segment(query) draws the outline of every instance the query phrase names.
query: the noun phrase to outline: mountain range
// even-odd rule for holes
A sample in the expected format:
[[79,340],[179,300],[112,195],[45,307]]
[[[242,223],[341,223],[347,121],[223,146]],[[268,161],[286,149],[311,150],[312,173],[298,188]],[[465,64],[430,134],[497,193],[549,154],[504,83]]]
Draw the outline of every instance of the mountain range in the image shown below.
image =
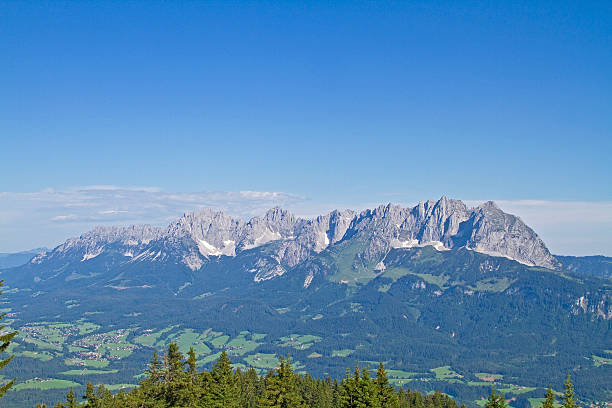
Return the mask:
[[[365,211],[339,210],[309,220],[275,207],[262,216],[245,220],[209,209],[188,213],[166,226],[99,227],[33,257],[29,262],[0,272],[5,282],[12,326],[27,334],[14,349],[20,364],[10,374],[60,379],[82,385],[84,380],[109,381],[113,367],[125,367],[112,381],[128,385],[146,364],[148,347],[162,348],[172,341],[196,347],[200,364],[210,364],[222,349],[228,351],[238,365],[265,370],[264,362],[290,353],[298,365],[321,375],[341,376],[348,360],[388,362],[396,385],[408,385],[426,392],[439,388],[471,406],[488,393],[492,384],[510,389],[517,406],[529,406],[540,388],[572,371],[577,388],[586,402],[612,400],[612,347],[609,341],[612,316],[610,268],[612,258],[553,256],[538,235],[517,216],[505,213],[492,201],[470,208],[462,202],[444,197],[408,208],[389,204]],[[117,345],[117,332],[121,330],[123,354],[92,345],[108,337]],[[109,370],[70,371],[65,368],[77,360],[86,366],[92,359]],[[21,390],[9,397],[18,407],[25,395]],[[49,342],[56,335],[63,341]]]
[[103,254],[107,256],[116,255],[125,263],[150,262],[167,262],[184,265],[193,271],[200,270],[214,258],[233,257],[273,242],[280,242],[276,248],[255,260],[249,271],[256,282],[283,275],[288,270],[342,241],[367,240],[368,244],[356,254],[356,258],[366,263],[383,261],[384,255],[394,248],[410,248],[430,245],[439,250],[463,248],[486,254],[505,257],[527,265],[559,269],[561,264],[549,251],[537,234],[517,217],[503,212],[494,202],[487,202],[475,208],[468,208],[463,202],[442,197],[438,202],[430,201],[422,202],[410,209],[390,204],[358,213],[351,210],[337,211],[311,219],[301,219],[280,208],[273,208],[261,217],[255,217],[247,221],[233,218],[221,211],[205,210],[185,214],[165,228],[137,225],[126,227],[99,227],[77,238],[70,239],[52,251],[40,253],[31,263],[43,265],[54,262],[86,262]]

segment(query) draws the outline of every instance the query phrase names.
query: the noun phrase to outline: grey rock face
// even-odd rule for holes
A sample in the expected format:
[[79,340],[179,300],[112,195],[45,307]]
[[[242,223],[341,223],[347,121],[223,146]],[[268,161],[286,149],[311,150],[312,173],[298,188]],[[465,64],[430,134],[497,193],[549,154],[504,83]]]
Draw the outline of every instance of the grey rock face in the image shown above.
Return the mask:
[[83,263],[109,250],[122,254],[131,262],[172,260],[186,265],[193,270],[197,270],[214,257],[235,256],[270,243],[265,254],[257,254],[251,269],[255,281],[270,279],[280,275],[329,247],[348,240],[359,240],[362,244],[358,257],[368,262],[379,263],[390,249],[432,245],[439,250],[462,247],[496,256],[504,256],[526,264],[551,268],[559,268],[559,263],[550,253],[536,233],[515,216],[505,213],[490,201],[470,210],[463,202],[442,197],[438,202],[430,201],[422,202],[411,208],[390,204],[357,213],[350,210],[336,211],[311,219],[302,219],[281,208],[273,208],[264,215],[246,221],[234,218],[222,212],[208,209],[185,214],[165,228],[147,226],[115,227],[99,227],[77,238],[71,238],[51,252],[34,258],[31,262],[40,263],[51,257],[79,257]]
[[537,234],[517,217],[503,212],[495,203],[489,201],[477,207],[473,212],[469,220],[462,226],[465,230],[464,234],[467,238],[466,248],[495,256],[504,256],[528,265],[545,267],[552,269],[557,269],[561,265],[551,254]]
[[560,265],[534,231],[522,222],[518,217],[505,213],[491,201],[469,210],[463,202],[442,197],[439,201],[422,202],[411,209],[405,209],[394,205],[381,206],[373,211],[364,211],[353,223],[347,234],[355,234],[368,237],[370,241],[367,248],[361,255],[369,261],[374,261],[391,247],[399,248],[432,245],[440,250],[462,247],[495,256],[503,256],[531,266],[540,266],[556,270]]
[[147,246],[153,241],[163,236],[163,229],[146,225],[135,225],[127,227],[98,227],[84,234],[77,238],[71,238],[56,248],[52,251],[42,253],[31,260],[32,263],[39,264],[51,258],[59,259],[64,258],[74,258],[79,257],[83,261],[94,258],[101,254],[107,247],[112,246],[116,249],[121,248],[125,253],[129,253],[140,250]]

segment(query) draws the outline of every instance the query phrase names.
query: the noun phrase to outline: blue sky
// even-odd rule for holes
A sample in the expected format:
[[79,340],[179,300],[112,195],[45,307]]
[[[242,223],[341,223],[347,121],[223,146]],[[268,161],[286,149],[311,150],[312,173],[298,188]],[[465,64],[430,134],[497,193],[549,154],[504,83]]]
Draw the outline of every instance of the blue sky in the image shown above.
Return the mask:
[[[2,2],[0,9],[0,252],[56,243],[96,223],[126,223],[152,217],[156,223],[207,203],[248,215],[278,201],[307,216],[337,206],[358,208],[388,201],[406,204],[447,196],[467,200],[498,200],[530,223],[554,251],[581,254],[598,252],[612,255],[612,159],[612,5],[609,1],[407,2],[132,2]],[[142,198],[159,193],[201,197],[168,205],[161,216],[127,216]],[[109,216],[103,220],[85,210],[71,211],[75,191],[95,191],[97,211]],[[269,201],[239,195],[241,191],[276,193]],[[117,192],[140,190],[147,194],[131,195],[129,203],[117,201]]]

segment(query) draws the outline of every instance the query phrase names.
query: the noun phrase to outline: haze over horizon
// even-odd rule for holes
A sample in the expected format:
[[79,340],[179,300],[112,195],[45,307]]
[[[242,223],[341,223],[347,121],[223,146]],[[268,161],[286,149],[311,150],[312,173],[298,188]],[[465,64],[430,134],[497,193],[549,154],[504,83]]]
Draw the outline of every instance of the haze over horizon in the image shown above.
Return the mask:
[[[156,226],[166,226],[184,213],[207,208],[225,211],[230,215],[246,219],[262,215],[272,207],[280,206],[303,218],[311,218],[328,213],[336,209],[351,209],[359,211],[390,203],[410,207],[428,199],[410,201],[399,195],[386,195],[387,201],[364,202],[354,205],[347,203],[326,203],[310,198],[288,193],[247,191],[233,192],[206,192],[186,193],[166,192],[154,187],[90,186],[59,191],[49,189],[35,193],[0,193],[0,212],[3,216],[3,229],[8,233],[0,236],[0,252],[16,252],[41,247],[53,248],[69,238],[78,236],[97,226],[126,226],[136,224],[150,224]],[[539,234],[552,252],[559,255],[610,255],[607,234],[612,223],[612,202],[584,202],[529,200],[491,200],[496,202],[502,210],[520,217]],[[470,200],[463,200],[470,208],[490,200]]]
[[221,207],[238,216],[254,216],[277,204],[306,217],[339,208],[363,209],[392,201],[405,206],[444,195],[473,203],[494,199],[505,211],[518,215],[540,235],[554,254],[612,256],[612,76],[612,7],[609,2],[500,2],[493,4],[439,2],[340,2],[332,4],[257,3],[79,2],[28,3],[7,1],[0,4],[3,62],[0,66],[0,174],[0,253],[55,245],[96,225],[161,224],[201,206]]

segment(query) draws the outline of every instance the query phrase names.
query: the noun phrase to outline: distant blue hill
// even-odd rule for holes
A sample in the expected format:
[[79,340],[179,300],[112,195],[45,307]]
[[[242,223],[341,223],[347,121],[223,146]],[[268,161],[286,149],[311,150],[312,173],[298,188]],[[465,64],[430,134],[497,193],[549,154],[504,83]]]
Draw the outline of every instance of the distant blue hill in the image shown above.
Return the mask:
[[555,255],[555,258],[559,260],[562,264],[562,269],[569,272],[581,274],[587,274],[607,278],[612,278],[612,257],[600,256],[602,255],[594,256],[583,256],[579,257],[575,256],[565,256]]
[[42,252],[47,251],[47,248],[37,248],[35,249],[13,253],[0,253],[0,269],[5,269],[9,268],[23,265],[30,261],[32,258]]

